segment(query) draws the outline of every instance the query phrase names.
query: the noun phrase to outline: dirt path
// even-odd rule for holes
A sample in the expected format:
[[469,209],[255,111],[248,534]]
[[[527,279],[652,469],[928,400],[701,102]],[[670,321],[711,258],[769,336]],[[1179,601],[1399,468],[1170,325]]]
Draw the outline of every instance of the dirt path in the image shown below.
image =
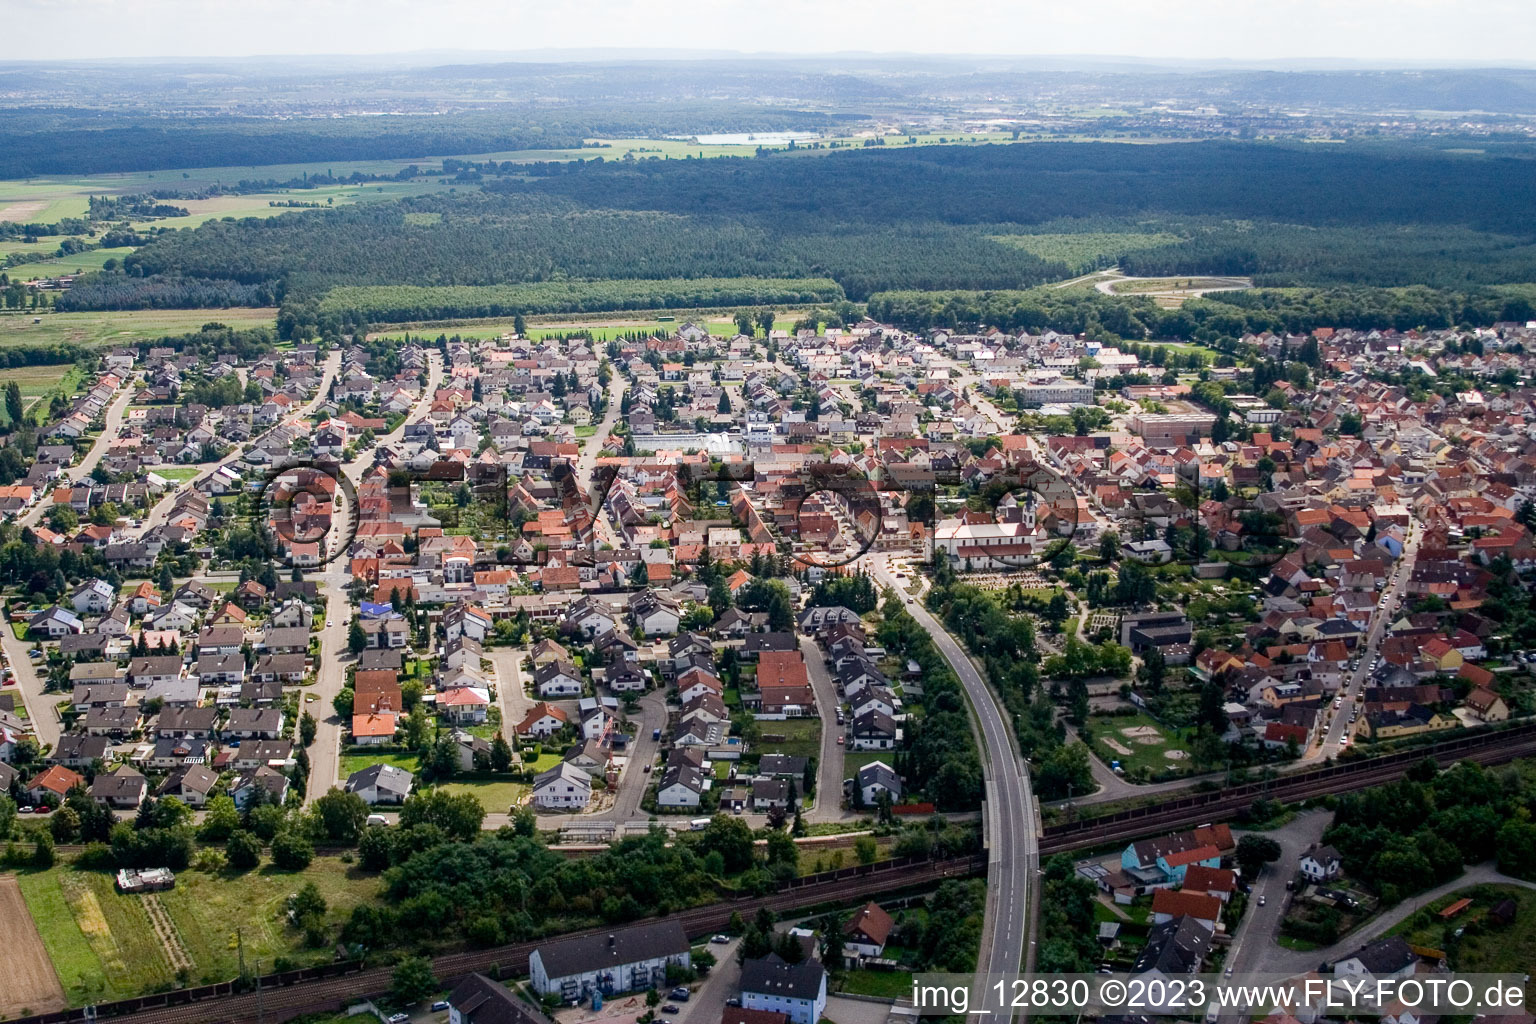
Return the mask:
[[2,875],[0,879],[0,934],[6,937],[4,984],[0,984],[0,1015],[6,1018],[63,1009],[67,1004],[61,984],[21,893],[17,879],[14,875]]
[[143,896],[143,905],[147,915],[163,947],[173,970],[191,972],[194,964],[166,910],[156,894],[150,893]]

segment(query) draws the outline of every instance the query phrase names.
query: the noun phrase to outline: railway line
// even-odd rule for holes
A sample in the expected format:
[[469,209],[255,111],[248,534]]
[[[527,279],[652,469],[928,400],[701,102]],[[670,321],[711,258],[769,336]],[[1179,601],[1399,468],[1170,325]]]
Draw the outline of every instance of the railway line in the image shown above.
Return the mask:
[[[107,1018],[129,1024],[251,1024],[282,1021],[301,1014],[336,1011],[347,1002],[387,991],[393,969],[354,962],[310,971],[297,971],[265,980],[260,990],[236,992],[232,982],[143,997],[95,1008],[94,1020]],[[937,861],[905,861],[843,869],[797,880],[770,896],[723,901],[670,914],[692,938],[723,930],[735,912],[747,918],[764,908],[778,914],[833,902],[846,903],[986,872],[987,857],[982,855]],[[500,978],[526,973],[530,953],[547,939],[486,949],[445,954],[433,959],[434,974],[445,983],[477,971]],[[24,1018],[14,1024],[66,1024],[93,1019],[83,1007]],[[609,933],[614,926],[602,926],[563,934],[558,938]],[[325,977],[307,978],[308,973],[325,973]]]
[[1536,722],[1475,734],[1367,760],[1346,763],[1207,793],[1194,794],[1109,815],[1045,827],[1040,844],[1041,854],[1068,852],[1133,839],[1171,829],[1231,817],[1261,798],[1292,803],[1314,797],[1353,791],[1396,780],[1411,766],[1430,756],[1443,762],[1468,760],[1487,765],[1504,763],[1521,757],[1536,756]]

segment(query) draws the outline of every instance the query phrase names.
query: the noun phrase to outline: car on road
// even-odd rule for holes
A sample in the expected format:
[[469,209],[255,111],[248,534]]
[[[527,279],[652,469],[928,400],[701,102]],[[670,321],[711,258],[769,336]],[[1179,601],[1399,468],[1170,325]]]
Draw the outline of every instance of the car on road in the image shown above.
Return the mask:
[[728,944],[731,940],[730,936],[723,934],[716,934],[711,937],[710,942],[716,944]]
[[395,1013],[387,1018],[387,1024],[407,1024],[410,1019],[409,1015],[405,1013]]
[[664,1004],[661,1008],[663,1012],[672,1013],[680,1013],[680,1007],[672,1004]]
[[841,734],[839,734],[836,739],[836,743],[840,746],[844,744],[844,736]]
[[332,624],[330,619],[326,619],[325,622],[325,627],[329,628]]
[[733,996],[728,998],[726,1001],[726,1006],[731,1007],[741,1007],[741,1001],[740,997]]
[[1266,905],[1267,899],[1265,895],[1261,894],[1258,898],[1258,905],[1262,907]]
[[648,763],[644,765],[643,770],[644,773],[650,773],[652,770],[652,765]]
[[431,1005],[430,1009],[435,1012],[449,1009],[449,1004],[447,1000],[438,1000]]

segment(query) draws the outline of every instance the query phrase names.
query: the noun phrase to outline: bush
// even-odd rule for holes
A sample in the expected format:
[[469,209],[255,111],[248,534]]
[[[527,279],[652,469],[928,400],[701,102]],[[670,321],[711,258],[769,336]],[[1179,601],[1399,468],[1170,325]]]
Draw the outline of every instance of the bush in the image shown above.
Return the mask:
[[307,838],[291,828],[277,834],[272,841],[272,853],[274,865],[285,870],[299,871],[308,867],[314,856],[313,846]]
[[261,863],[262,843],[259,837],[250,831],[240,830],[230,835],[226,849],[228,863],[231,868],[243,871],[253,869]]

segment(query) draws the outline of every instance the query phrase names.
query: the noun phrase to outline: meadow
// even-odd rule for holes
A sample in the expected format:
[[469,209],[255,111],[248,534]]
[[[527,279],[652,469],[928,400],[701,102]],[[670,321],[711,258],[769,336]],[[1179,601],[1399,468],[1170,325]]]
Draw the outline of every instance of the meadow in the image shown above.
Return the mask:
[[[247,966],[270,972],[277,956],[299,963],[331,959],[329,947],[313,951],[303,945],[303,936],[286,922],[286,898],[312,880],[328,902],[327,922],[334,927],[346,919],[353,907],[371,899],[377,879],[333,857],[320,856],[303,872],[284,872],[269,866],[245,873],[185,871],[178,874],[175,888],[155,896],[174,927],[174,940],[193,962],[182,981],[196,985],[237,976],[242,948]],[[167,988],[178,982],[168,946],[152,926],[142,896],[117,893],[111,874],[58,865],[46,871],[20,873],[18,882],[72,1006],[126,997]]]
[[[73,394],[84,380],[84,373],[74,364],[48,364],[0,370],[0,389],[6,387],[10,381],[16,381],[29,414],[41,403],[45,409],[49,398],[56,393],[68,396]],[[0,403],[0,425],[10,426],[10,416]]]
[[1161,230],[1143,233],[1090,231],[1081,233],[1008,234],[991,236],[994,240],[1023,249],[1045,260],[1065,263],[1077,273],[1085,273],[1119,257],[1124,253],[1158,248],[1181,241],[1181,237]]
[[45,312],[38,314],[27,311],[0,314],[0,347],[22,345],[43,346],[67,343],[88,346],[125,344],[195,331],[204,323],[217,322],[238,328],[273,326],[277,310],[270,308],[227,308],[221,309],[111,311],[76,313]]

